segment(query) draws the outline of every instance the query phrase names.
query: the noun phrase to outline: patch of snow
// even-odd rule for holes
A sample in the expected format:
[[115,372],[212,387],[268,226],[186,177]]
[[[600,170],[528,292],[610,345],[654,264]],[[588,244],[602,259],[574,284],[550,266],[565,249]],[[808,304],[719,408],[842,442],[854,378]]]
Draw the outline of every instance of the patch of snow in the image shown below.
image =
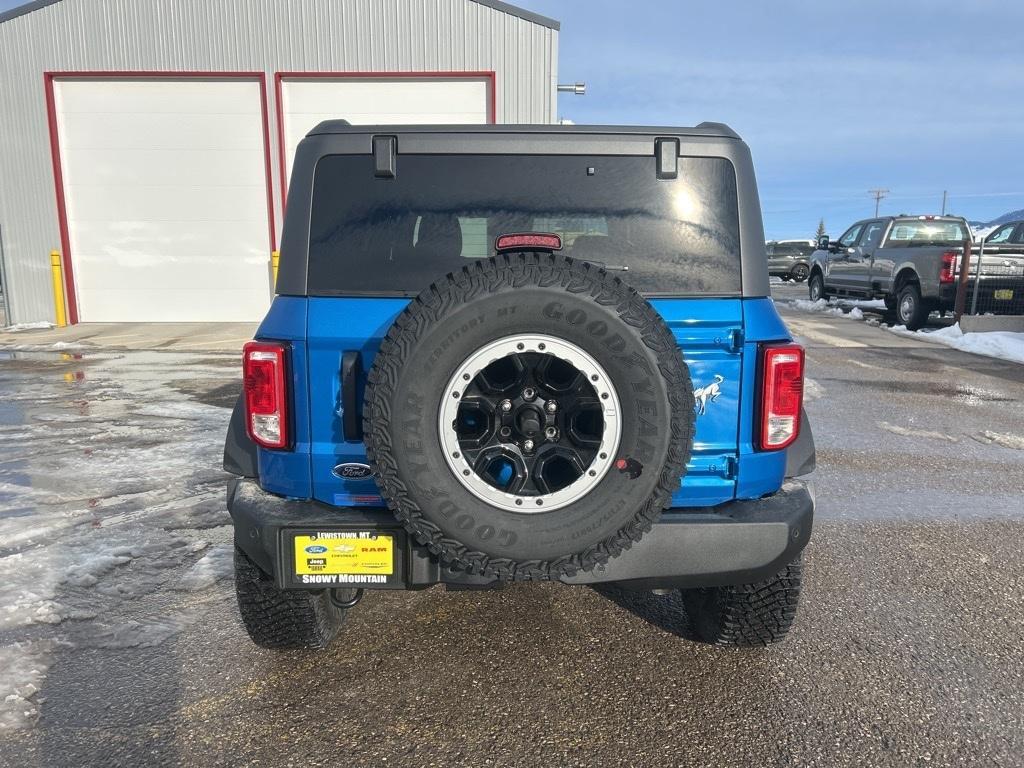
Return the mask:
[[181,588],[193,591],[197,591],[212,586],[219,581],[231,577],[234,572],[233,558],[234,554],[234,547],[230,544],[212,546],[203,557],[192,566],[182,579],[180,584]]
[[775,276],[770,276],[769,280],[770,284],[782,284],[785,282],[781,277]]
[[29,728],[35,723],[39,715],[38,703],[36,695],[42,686],[57,641],[49,639],[0,645],[0,731]]
[[937,330],[909,331],[904,325],[888,326],[888,330],[896,334],[946,345],[962,351],[1024,364],[1024,333],[1003,331],[973,332],[963,333],[958,324]]
[[954,443],[959,442],[958,438],[954,436],[935,431],[918,429],[898,426],[885,421],[877,423],[880,428],[891,433],[904,436],[941,440]]
[[160,645],[181,632],[190,623],[183,617],[172,617],[168,616],[146,621],[131,620],[118,624],[99,624],[96,633],[88,643],[92,647],[116,649],[143,647],[152,647]]
[[885,301],[881,299],[867,300],[857,300],[843,299],[841,304],[866,309],[886,310]]
[[828,393],[817,381],[805,376],[803,394],[805,400],[811,401],[819,399],[823,397]]
[[973,439],[984,444],[993,444],[1008,448],[1020,450],[1024,450],[1024,437],[1012,434],[998,433],[987,430],[972,436]]
[[781,300],[783,304],[789,307],[802,312],[815,313],[861,321],[865,320],[864,309],[877,310],[884,310],[885,305],[883,300],[858,301],[846,300],[838,301],[834,299],[830,300],[820,299],[813,301],[806,299],[795,299],[793,300]]
[[48,330],[54,328],[55,324],[45,321],[37,321],[39,322],[19,323],[2,328],[4,332],[14,333],[33,330]]
[[83,561],[67,568],[64,575],[63,581],[77,587],[93,587],[99,582],[99,578],[119,566],[130,562],[133,558],[126,554],[116,555],[101,553],[89,553]]

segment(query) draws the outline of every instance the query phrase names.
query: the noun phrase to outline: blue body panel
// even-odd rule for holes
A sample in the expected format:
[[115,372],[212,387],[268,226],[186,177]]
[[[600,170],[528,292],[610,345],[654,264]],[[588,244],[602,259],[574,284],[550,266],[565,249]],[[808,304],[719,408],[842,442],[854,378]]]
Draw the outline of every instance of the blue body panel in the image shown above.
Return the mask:
[[[789,335],[770,299],[656,299],[651,302],[667,322],[682,350],[697,394],[701,394],[692,457],[681,485],[673,496],[672,507],[706,507],[736,498],[757,498],[780,488],[785,470],[785,451],[762,453],[754,450],[755,391],[759,342],[789,340]],[[359,350],[367,371],[389,327],[409,301],[402,298],[277,298],[256,337],[292,343],[295,448],[292,452],[260,450],[260,477],[264,489],[290,497],[313,498],[335,506],[380,506],[382,502],[373,480],[342,480],[331,472],[337,464],[367,461],[362,441],[345,441],[342,428],[340,361],[345,350]]]
[[257,330],[256,339],[283,341],[290,345],[290,382],[292,402],[292,421],[293,449],[289,451],[259,449],[259,469],[261,486],[266,490],[288,497],[307,499],[312,496],[312,480],[310,462],[310,416],[306,337],[308,300],[304,298],[277,296],[274,300],[266,317]]

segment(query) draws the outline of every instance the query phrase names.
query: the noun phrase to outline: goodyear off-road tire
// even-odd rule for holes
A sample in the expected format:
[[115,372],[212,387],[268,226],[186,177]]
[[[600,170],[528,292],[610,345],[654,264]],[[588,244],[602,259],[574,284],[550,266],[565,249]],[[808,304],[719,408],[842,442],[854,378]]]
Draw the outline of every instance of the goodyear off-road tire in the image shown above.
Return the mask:
[[[337,608],[330,600],[328,591],[279,590],[273,582],[241,549],[236,548],[234,558],[236,596],[243,623],[251,639],[256,645],[270,649],[321,649],[326,647],[337,634],[348,610]],[[347,593],[355,590],[342,590],[341,598],[348,597]]]
[[719,646],[749,647],[765,646],[782,641],[792,627],[797,611],[802,579],[801,559],[799,556],[775,576],[760,582],[745,585],[681,590],[683,601],[695,639]]
[[[550,579],[591,569],[622,553],[642,537],[670,502],[691,453],[694,425],[693,384],[672,333],[650,304],[620,279],[591,264],[552,254],[516,253],[475,262],[437,282],[412,301],[391,327],[369,373],[364,406],[364,430],[368,457],[387,505],[415,540],[454,567],[504,580]],[[439,419],[448,388],[467,358],[492,344],[529,333],[556,339],[584,351],[604,369],[620,404],[618,451],[607,457],[608,468],[585,494],[563,506],[542,511],[536,499],[527,498],[521,513],[485,501],[456,476],[447,451],[441,451],[442,430]]]

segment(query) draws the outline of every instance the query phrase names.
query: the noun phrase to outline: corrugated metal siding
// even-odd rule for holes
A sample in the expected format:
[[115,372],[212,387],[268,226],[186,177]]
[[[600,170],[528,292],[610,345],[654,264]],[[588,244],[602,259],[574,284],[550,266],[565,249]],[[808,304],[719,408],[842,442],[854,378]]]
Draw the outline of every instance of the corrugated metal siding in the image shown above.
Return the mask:
[[557,30],[469,0],[65,0],[0,24],[0,185],[0,221],[10,294],[9,323],[54,319],[49,279],[49,251],[60,248],[43,81],[44,71],[107,70],[266,71],[269,90],[275,202],[280,227],[280,204],[272,78],[276,71],[496,71],[497,122],[544,123],[556,121],[554,88],[557,78]]

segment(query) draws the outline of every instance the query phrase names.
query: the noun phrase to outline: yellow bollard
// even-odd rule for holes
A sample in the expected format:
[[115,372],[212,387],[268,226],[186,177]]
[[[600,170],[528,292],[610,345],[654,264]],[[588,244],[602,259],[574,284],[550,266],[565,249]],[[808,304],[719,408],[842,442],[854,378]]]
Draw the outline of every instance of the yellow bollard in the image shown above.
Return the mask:
[[59,327],[66,327],[67,323],[65,305],[64,286],[61,257],[59,251],[51,251],[51,261],[52,283],[55,305],[56,325]]
[[272,288],[276,288],[276,284],[278,272],[280,253],[276,250],[271,253],[272,279]]

